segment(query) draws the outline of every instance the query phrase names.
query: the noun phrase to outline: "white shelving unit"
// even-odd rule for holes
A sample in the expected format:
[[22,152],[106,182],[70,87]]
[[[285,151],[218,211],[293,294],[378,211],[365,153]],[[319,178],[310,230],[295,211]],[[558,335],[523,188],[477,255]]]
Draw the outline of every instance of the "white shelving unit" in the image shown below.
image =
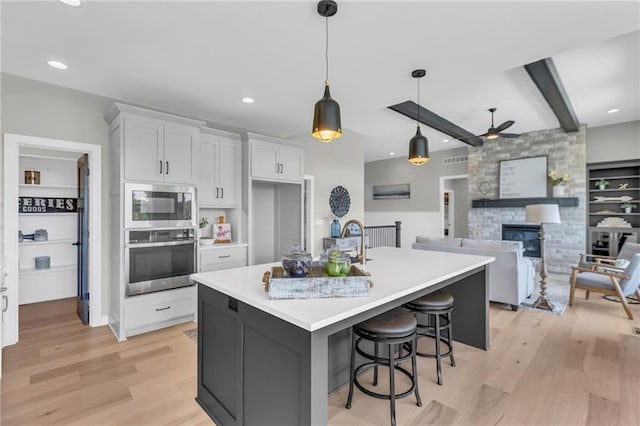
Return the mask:
[[[37,241],[25,240],[18,244],[19,256],[19,305],[77,296],[77,247],[73,245],[77,240],[77,213],[22,213],[18,215],[19,229],[25,234],[31,234],[37,229],[46,229],[48,234],[48,241]],[[41,185],[19,184],[19,196],[36,197],[77,198],[77,164],[75,159],[37,155],[21,154],[19,160],[19,181],[24,181],[24,170],[39,170]],[[39,256],[49,256],[51,267],[46,269],[35,269],[35,258]]]

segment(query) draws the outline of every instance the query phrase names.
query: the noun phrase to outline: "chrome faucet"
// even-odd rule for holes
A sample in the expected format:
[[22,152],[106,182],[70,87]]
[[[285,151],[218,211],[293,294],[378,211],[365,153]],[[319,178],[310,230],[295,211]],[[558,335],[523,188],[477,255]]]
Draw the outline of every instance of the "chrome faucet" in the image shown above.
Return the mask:
[[359,226],[361,230],[361,237],[360,252],[357,256],[358,261],[364,266],[366,262],[365,236],[364,225],[360,221],[353,219],[346,221],[343,227],[341,233],[340,238],[345,238],[347,230],[349,225],[353,223]]

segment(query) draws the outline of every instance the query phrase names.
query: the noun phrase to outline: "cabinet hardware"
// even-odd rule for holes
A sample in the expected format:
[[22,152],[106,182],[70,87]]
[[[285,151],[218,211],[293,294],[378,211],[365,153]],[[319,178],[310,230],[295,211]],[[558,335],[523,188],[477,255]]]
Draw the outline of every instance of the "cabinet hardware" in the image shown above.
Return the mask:
[[3,287],[0,287],[0,293],[5,292],[9,289],[5,286],[1,286]]
[[159,161],[160,165],[160,174],[163,174],[163,162],[161,161]]
[[284,167],[283,163],[280,163],[281,170],[281,174],[285,173],[284,172]]
[[216,199],[220,198],[219,197],[219,187],[216,187]]
[[279,163],[275,163],[276,168],[275,172],[278,173],[279,173]]
[[224,188],[222,187],[220,188],[221,192],[221,197],[220,197],[221,199],[224,198]]
[[231,255],[230,255],[220,255],[218,256],[220,259],[227,258],[231,257]]
[[2,297],[2,305],[3,305],[2,309],[2,313],[6,312],[8,309],[8,296],[4,295]]
[[78,241],[76,242],[71,244],[75,246],[80,246],[82,243],[80,241]]
[[169,163],[168,161],[164,162],[166,163],[166,173],[168,176],[169,172]]
[[233,311],[236,312],[238,312],[238,304],[237,300],[231,297],[229,297],[228,300],[228,308]]
[[157,311],[155,312],[167,310],[171,308],[171,306],[167,306],[167,307],[162,308],[158,308],[154,309]]

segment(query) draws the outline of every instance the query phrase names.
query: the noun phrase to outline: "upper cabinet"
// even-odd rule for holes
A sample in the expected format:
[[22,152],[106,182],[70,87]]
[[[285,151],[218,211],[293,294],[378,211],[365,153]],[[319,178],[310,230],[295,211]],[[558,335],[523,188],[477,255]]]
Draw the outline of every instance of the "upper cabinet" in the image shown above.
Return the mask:
[[251,147],[251,177],[254,179],[275,181],[300,182],[304,181],[304,150],[284,143],[277,143],[264,140],[264,136],[256,136],[261,139],[256,139],[254,135],[249,135]]
[[205,123],[200,121],[116,103],[107,114],[107,120],[111,126],[112,138],[120,149],[114,153],[123,155],[119,158],[123,168],[122,180],[178,184],[196,184],[198,180],[198,173],[200,141],[200,129]]
[[239,135],[224,132],[202,127],[200,139],[199,172],[198,194],[200,207],[234,207],[240,205],[241,195],[241,143]]

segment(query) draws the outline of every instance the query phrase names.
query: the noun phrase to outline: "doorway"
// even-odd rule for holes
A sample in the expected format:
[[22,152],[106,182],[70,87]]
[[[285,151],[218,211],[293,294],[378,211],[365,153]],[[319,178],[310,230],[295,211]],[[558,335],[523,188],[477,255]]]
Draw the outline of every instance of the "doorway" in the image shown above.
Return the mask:
[[[26,295],[21,282],[25,276],[25,264],[20,260],[19,227],[24,226],[35,229],[36,223],[23,225],[20,221],[18,199],[24,186],[20,176],[20,157],[27,155],[33,158],[62,158],[74,163],[81,155],[86,154],[91,168],[87,183],[91,199],[91,207],[88,219],[88,234],[92,240],[87,253],[89,304],[89,326],[97,326],[106,324],[106,316],[102,316],[102,245],[101,166],[102,162],[101,153],[102,147],[98,145],[12,134],[4,134],[4,173],[3,177],[4,187],[4,216],[3,220],[4,236],[3,246],[6,259],[6,283],[8,300],[2,341],[5,346],[18,342],[18,307],[21,302],[25,303],[25,296],[32,296],[37,293],[37,289]],[[58,229],[55,223],[50,223],[48,234]],[[66,244],[63,238],[57,238],[51,244]],[[64,185],[53,185],[55,191],[64,189]],[[53,270],[54,261],[49,257],[49,267]],[[74,284],[77,278],[75,268],[72,274]],[[44,181],[37,190],[46,190]],[[47,266],[46,255],[41,261]],[[73,198],[77,197],[77,186],[74,186],[75,194]],[[73,294],[78,290],[73,284]],[[75,177],[76,170],[75,165],[72,169]],[[34,220],[40,219],[34,214]],[[38,280],[33,280],[36,286]]]
[[441,221],[440,228],[442,237],[451,238],[464,238],[468,237],[468,217],[470,206],[470,202],[468,198],[468,175],[440,176],[440,182],[439,189]]

